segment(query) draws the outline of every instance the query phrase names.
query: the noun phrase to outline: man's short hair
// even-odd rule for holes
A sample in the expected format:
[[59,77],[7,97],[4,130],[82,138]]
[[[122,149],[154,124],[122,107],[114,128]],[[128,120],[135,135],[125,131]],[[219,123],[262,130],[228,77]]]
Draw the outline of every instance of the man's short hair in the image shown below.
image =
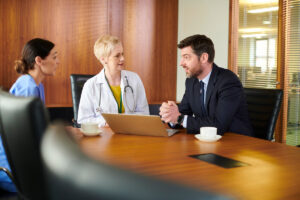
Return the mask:
[[180,43],[176,46],[181,49],[186,47],[191,46],[191,47],[196,55],[200,58],[203,52],[208,54],[208,61],[212,63],[214,60],[215,53],[214,46],[212,40],[204,35],[201,35],[197,34],[188,37],[180,41]]
[[120,43],[120,41],[117,37],[109,35],[105,35],[99,38],[98,38],[94,45],[94,53],[97,59],[101,62],[100,58],[103,57],[108,57],[116,45]]

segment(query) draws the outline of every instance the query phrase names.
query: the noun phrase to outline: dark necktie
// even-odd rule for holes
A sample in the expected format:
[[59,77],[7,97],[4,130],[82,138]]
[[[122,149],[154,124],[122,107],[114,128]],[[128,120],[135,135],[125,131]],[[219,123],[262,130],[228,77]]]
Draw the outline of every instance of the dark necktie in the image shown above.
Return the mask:
[[204,101],[204,85],[203,81],[200,81],[199,85],[200,83],[200,101],[202,116],[206,116],[206,111]]

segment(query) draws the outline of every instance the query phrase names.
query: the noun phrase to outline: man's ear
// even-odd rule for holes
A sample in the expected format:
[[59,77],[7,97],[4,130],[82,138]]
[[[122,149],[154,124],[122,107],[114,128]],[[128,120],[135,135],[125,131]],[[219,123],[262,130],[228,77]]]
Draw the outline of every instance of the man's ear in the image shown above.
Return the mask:
[[206,52],[202,53],[202,55],[200,57],[200,59],[201,63],[205,63],[208,62],[208,57],[209,57],[207,53]]
[[42,64],[42,60],[43,60],[40,56],[36,56],[35,59],[36,64],[41,65]]

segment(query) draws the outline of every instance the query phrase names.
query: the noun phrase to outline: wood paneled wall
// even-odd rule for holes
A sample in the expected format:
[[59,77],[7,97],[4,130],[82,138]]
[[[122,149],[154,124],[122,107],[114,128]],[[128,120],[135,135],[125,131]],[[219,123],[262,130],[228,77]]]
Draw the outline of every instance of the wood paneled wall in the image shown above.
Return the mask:
[[46,78],[43,82],[45,87],[46,105],[68,106],[72,106],[70,84],[70,73],[96,74],[99,70],[99,64],[93,53],[93,45],[98,36],[108,32],[107,19],[107,0],[66,0],[62,1],[58,0],[11,0],[9,1],[1,1],[1,23],[3,28],[0,33],[1,47],[0,61],[1,65],[1,80],[0,84],[6,89],[10,88],[19,75],[13,70],[14,60],[20,58],[21,50],[26,42],[31,39],[37,37],[45,38],[55,43],[59,52],[60,65],[56,72],[55,76]]
[[123,40],[124,40],[126,64],[130,70],[135,71],[142,76],[143,82],[146,89],[148,100],[150,102],[160,103],[167,100],[176,100],[176,80],[177,48],[177,38],[178,16],[178,2],[173,0],[156,1],[150,0],[127,0],[125,5],[124,26]]
[[0,85],[7,91],[18,77],[13,68],[15,60],[19,58],[23,45],[32,38],[39,37],[53,41],[58,48],[60,57],[60,65],[54,77],[48,77],[43,81],[45,88],[47,106],[72,106],[69,75],[73,73],[84,74],[97,74],[102,67],[93,54],[93,44],[100,35],[109,33],[120,37],[123,42],[127,69],[137,72],[143,81],[146,90],[148,101],[152,103],[159,102],[171,99],[175,101],[176,93],[176,59],[178,1],[174,0],[66,0],[11,0],[9,1],[0,1],[0,18],[1,22],[0,39]]

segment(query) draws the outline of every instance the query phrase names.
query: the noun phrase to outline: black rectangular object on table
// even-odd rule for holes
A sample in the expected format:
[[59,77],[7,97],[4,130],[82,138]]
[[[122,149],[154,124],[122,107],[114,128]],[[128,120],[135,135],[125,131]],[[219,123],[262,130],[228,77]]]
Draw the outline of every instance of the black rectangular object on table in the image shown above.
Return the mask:
[[210,153],[206,153],[208,154],[202,154],[190,155],[190,157],[198,159],[215,165],[225,168],[233,168],[238,167],[249,166],[249,164],[239,161],[231,159],[231,158],[224,157],[216,154]]

